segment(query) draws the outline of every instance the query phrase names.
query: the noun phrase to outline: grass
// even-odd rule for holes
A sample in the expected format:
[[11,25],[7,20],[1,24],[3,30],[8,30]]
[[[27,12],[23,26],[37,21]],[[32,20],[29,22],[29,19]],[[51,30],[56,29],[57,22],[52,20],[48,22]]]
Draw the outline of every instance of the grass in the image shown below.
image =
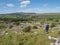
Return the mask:
[[[37,31],[39,33],[35,34],[30,32],[29,34],[28,32],[20,35],[21,34],[15,34],[14,32],[10,31],[8,35],[0,35],[0,45],[49,45],[51,41],[52,43],[52,40],[49,40],[48,37],[50,35],[54,37],[56,37],[60,35],[60,34],[58,35],[55,33],[53,33],[49,31],[51,33],[47,34],[46,33],[44,30],[40,30],[40,31],[41,32]],[[35,31],[36,31],[36,30],[35,29]]]
[[0,25],[0,29],[7,28],[4,26]]
[[[49,45],[52,41],[53,43],[53,40],[49,40],[48,37],[49,35],[55,37],[60,37],[60,34],[55,33],[57,32],[51,32],[50,29],[48,34],[47,35],[44,29],[43,28],[42,26],[40,29],[32,29],[36,32],[39,32],[37,34],[29,32],[30,33],[27,32],[23,34],[17,34],[11,31],[13,30],[17,30],[21,28],[16,28],[18,27],[15,28],[11,30],[8,29],[8,35],[3,34],[5,35],[0,35],[0,45]],[[38,16],[34,16],[37,18],[33,18],[31,15],[31,20],[32,18],[35,22],[34,22],[32,21],[30,22],[30,20],[26,22],[28,22],[32,23],[35,25],[37,23],[35,23],[37,21],[37,22],[40,21],[39,23],[42,23],[40,22],[44,23],[51,23],[56,21],[53,19],[58,19],[60,21],[60,16],[60,15],[56,16],[52,15],[54,16],[50,15],[49,16],[45,15],[47,16],[41,15],[36,15]],[[0,25],[0,29],[3,29],[5,27],[1,26]],[[12,16],[7,16],[7,17],[11,17]],[[10,20],[11,20],[10,18],[7,22]],[[23,17],[26,18],[28,17]],[[51,20],[52,18],[52,22]],[[56,30],[58,30],[57,28]],[[12,18],[13,18],[14,17],[12,17]],[[45,19],[44,20],[44,18],[45,18]],[[15,19],[14,18],[14,20],[15,20]],[[46,18],[46,21],[45,20]],[[47,21],[47,19],[48,19],[48,20]],[[55,31],[55,30],[54,29],[54,31]],[[59,18],[58,18],[58,17],[59,17]],[[37,20],[36,20],[36,19],[37,19]],[[44,22],[44,21],[45,21],[45,22]]]

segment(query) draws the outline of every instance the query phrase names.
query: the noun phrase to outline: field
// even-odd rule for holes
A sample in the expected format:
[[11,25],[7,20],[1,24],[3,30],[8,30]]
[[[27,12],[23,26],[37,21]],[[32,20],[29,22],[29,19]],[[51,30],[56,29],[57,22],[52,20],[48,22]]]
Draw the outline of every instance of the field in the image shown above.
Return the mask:
[[[51,45],[49,44],[53,42],[56,40],[50,39],[52,40],[48,39],[48,36],[51,36],[56,38],[60,38],[60,14],[56,14],[52,13],[54,14],[31,14],[27,15],[29,14],[21,15],[16,15],[18,14],[14,15],[12,14],[8,14],[2,15],[1,13],[0,18],[0,45]],[[50,24],[49,33],[47,34],[45,30],[45,26],[48,22]]]

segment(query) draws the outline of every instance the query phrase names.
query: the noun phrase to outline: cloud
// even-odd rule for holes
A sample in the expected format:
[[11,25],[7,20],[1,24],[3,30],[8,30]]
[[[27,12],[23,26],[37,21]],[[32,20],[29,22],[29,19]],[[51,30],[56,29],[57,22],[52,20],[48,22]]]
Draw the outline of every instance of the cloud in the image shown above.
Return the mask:
[[25,7],[30,4],[30,0],[23,0],[25,1],[21,1],[20,6],[21,7]]
[[0,9],[0,14],[3,14],[3,12],[6,13],[8,11],[5,9]]
[[38,12],[39,13],[40,12],[40,8],[30,8],[26,9],[23,9],[19,11],[22,12],[32,12],[37,13]]
[[14,7],[14,4],[10,3],[5,5],[7,5],[7,7]]
[[42,5],[45,7],[48,6],[48,3],[46,3]]
[[60,7],[56,7],[56,9],[60,9]]
[[19,0],[17,1],[21,1],[23,0]]

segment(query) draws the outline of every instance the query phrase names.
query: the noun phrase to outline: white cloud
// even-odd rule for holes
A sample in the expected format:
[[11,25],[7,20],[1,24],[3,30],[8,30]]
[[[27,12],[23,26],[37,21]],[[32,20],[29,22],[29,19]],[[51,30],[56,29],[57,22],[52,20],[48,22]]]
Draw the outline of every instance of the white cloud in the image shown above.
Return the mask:
[[25,0],[20,3],[20,7],[25,7],[30,4],[30,0]]
[[35,12],[33,13],[37,12],[35,13],[39,12],[38,13],[40,12],[40,8],[30,8],[26,9],[19,10],[21,11],[19,12]]
[[5,5],[7,5],[7,7],[14,7],[14,4],[10,3]]
[[46,3],[42,5],[45,7],[48,6],[48,3]]
[[23,0],[19,0],[17,1],[21,1]]
[[4,11],[4,13],[8,11],[5,9],[0,9],[0,13],[3,13]]
[[56,7],[56,9],[60,9],[60,7]]

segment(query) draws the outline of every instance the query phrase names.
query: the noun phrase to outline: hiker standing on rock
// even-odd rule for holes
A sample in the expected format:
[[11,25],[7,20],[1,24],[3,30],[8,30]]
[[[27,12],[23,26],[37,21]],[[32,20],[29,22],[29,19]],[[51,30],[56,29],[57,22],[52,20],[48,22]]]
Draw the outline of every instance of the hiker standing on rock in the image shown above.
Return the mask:
[[45,29],[48,34],[49,27],[49,24],[46,24],[46,25]]

